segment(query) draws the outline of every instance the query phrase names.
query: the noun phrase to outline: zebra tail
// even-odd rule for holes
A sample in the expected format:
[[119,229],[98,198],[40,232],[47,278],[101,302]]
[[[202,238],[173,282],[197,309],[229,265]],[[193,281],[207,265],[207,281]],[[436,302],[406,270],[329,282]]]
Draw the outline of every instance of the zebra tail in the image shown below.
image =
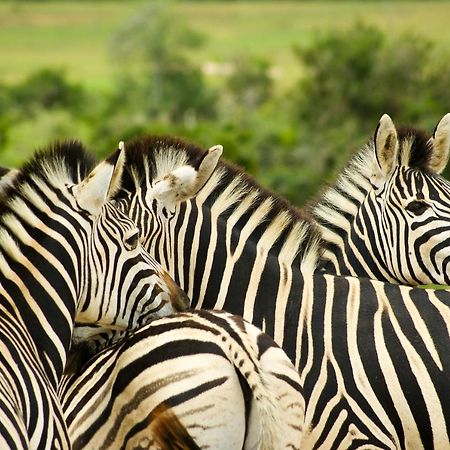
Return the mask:
[[[279,436],[280,412],[278,399],[272,390],[270,380],[261,366],[259,356],[259,350],[255,344],[246,333],[241,333],[241,337],[245,342],[245,348],[247,352],[243,351],[243,347],[228,335],[229,352],[236,370],[243,376],[251,390],[253,395],[249,420],[249,430],[247,435],[252,437],[245,442],[244,449],[273,450],[278,448],[277,441]],[[255,432],[257,436],[255,441]]]
[[152,422],[152,435],[155,442],[162,450],[200,450],[200,448],[195,442],[171,408],[162,403],[153,413],[154,418]]

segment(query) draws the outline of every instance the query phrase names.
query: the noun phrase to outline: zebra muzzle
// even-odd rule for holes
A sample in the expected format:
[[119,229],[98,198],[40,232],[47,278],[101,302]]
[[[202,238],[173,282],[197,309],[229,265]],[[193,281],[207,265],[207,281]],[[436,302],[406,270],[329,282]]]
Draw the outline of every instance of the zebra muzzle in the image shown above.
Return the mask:
[[162,276],[169,290],[170,302],[175,311],[184,311],[190,308],[191,301],[187,295],[175,282],[166,271]]

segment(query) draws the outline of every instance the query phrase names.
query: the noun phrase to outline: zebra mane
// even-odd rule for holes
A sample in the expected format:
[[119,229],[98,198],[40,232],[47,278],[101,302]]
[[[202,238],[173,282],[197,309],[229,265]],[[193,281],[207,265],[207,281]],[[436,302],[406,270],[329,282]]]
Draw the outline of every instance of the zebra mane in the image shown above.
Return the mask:
[[0,272],[4,275],[8,270],[8,264],[4,258],[4,252],[14,259],[20,256],[22,252],[19,246],[19,241],[28,240],[22,221],[32,225],[37,218],[29,205],[36,205],[41,208],[43,204],[52,204],[52,199],[48,197],[50,189],[45,189],[45,186],[60,188],[67,184],[75,183],[86,176],[94,165],[94,159],[87,154],[82,145],[76,141],[67,141],[69,142],[56,143],[44,150],[37,151],[32,159],[26,163],[21,168],[2,189],[3,191],[0,197]]
[[[371,188],[370,177],[380,170],[376,158],[374,141],[371,140],[357,153],[350,160],[338,176],[334,184],[327,184],[319,193],[317,197],[310,201],[305,209],[310,212],[317,222],[323,223],[348,225],[349,216],[355,216],[360,205]],[[433,149],[428,135],[422,130],[407,126],[397,128],[399,147],[397,165],[409,167],[428,172]]]
[[0,216],[3,220],[7,213],[12,212],[12,207],[17,213],[17,207],[12,206],[21,198],[29,198],[36,182],[41,181],[48,185],[55,187],[62,187],[66,184],[76,183],[88,175],[94,166],[95,162],[94,158],[86,152],[82,144],[77,141],[68,141],[64,142],[56,142],[45,149],[36,151],[32,159],[25,163],[15,174],[10,181],[3,186],[0,198]]
[[[215,171],[197,196],[197,201],[203,201],[220,209],[222,217],[227,218],[239,208],[246,208],[239,222],[244,223],[246,218],[259,209],[259,232],[270,234],[271,248],[279,252],[278,259],[285,264],[292,265],[297,257],[303,270],[314,270],[320,257],[319,252],[321,245],[319,232],[308,213],[299,210],[282,198],[261,186],[248,174],[240,168],[226,161],[220,160]],[[205,150],[181,139],[167,136],[145,136],[126,143],[126,166],[122,181],[122,192],[133,192],[142,187],[147,187],[155,180],[178,167],[188,164],[197,168],[205,154]]]
[[429,171],[429,165],[432,157],[433,145],[429,138],[431,137],[423,130],[407,126],[403,126],[398,128],[397,132],[400,145],[399,159],[398,164],[407,166],[425,171]]

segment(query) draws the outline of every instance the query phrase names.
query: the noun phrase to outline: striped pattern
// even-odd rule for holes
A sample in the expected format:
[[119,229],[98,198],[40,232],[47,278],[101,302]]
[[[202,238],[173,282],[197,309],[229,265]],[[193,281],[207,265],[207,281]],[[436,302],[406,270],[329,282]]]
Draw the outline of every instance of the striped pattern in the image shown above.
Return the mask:
[[[92,162],[78,143],[66,143],[37,154],[33,160],[23,167],[0,200],[0,448],[21,449],[62,449],[70,447],[65,423],[56,391],[65,364],[75,318],[83,322],[98,322],[101,326],[122,329],[137,325],[153,310],[162,314],[174,312],[174,308],[167,303],[172,299],[173,282],[169,287],[156,268],[156,264],[142,249],[138,243],[130,245],[128,236],[137,234],[136,226],[115,208],[104,203],[117,188],[123,164],[123,154],[119,152],[114,157],[98,166],[90,173]],[[164,290],[165,298],[160,295]]]
[[[318,201],[312,205],[311,212],[320,229],[324,244],[324,257],[327,271],[345,275],[361,276],[408,285],[435,284],[450,285],[450,183],[436,172],[431,165],[440,162],[439,170],[443,170],[448,160],[449,130],[443,129],[440,136],[429,137],[418,129],[400,128],[396,133],[398,142],[395,149],[396,157],[388,172],[384,174],[378,162],[375,141],[371,143],[351,160],[334,185],[326,190]],[[437,129],[448,127],[449,116],[445,116]]]
[[[177,421],[178,431],[171,439],[193,439],[198,447],[189,448],[233,449],[254,448],[271,450],[300,448],[304,408],[304,402],[300,387],[298,374],[283,351],[266,335],[240,318],[223,312],[197,311],[157,320],[109,346],[80,368],[77,374],[66,377],[60,387],[60,395],[74,449],[160,448],[156,444],[168,430],[162,427],[166,420]],[[179,448],[174,445],[165,448]]]
[[313,226],[287,204],[259,187],[243,173],[222,162],[195,197],[174,207],[156,198],[154,186],[166,176],[160,169],[175,171],[186,163],[195,168],[202,152],[177,140],[147,138],[130,143],[127,148],[127,163],[122,191],[117,196],[117,205],[139,225],[143,244],[169,271],[192,298],[195,307],[224,309],[240,315],[272,336],[299,369],[306,399],[305,448],[349,448],[350,442],[389,448],[441,448],[449,435],[450,409],[446,406],[450,387],[441,381],[450,377],[446,348],[449,342],[449,322],[450,292],[438,292],[387,285],[380,282],[316,274],[311,276],[320,255],[320,239]]

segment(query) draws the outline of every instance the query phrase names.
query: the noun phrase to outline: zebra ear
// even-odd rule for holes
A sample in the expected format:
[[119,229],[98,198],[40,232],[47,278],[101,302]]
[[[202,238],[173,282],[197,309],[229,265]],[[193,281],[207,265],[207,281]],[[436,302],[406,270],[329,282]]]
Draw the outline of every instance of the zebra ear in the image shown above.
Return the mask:
[[179,167],[164,176],[153,185],[153,194],[154,198],[161,202],[169,209],[173,209],[176,203],[186,200],[195,196],[208,180],[216,167],[223,150],[222,145],[216,145],[208,150],[198,163],[193,166],[187,165]]
[[428,165],[429,169],[439,174],[444,170],[448,162],[450,149],[450,113],[447,113],[440,121],[437,125],[430,141],[432,142],[432,154]]
[[384,114],[381,118],[375,132],[374,138],[375,150],[375,155],[379,166],[384,176],[390,173],[394,166],[398,150],[398,140],[395,126],[389,115]]
[[13,185],[16,178],[19,174],[19,170],[15,169],[10,169],[2,167],[0,167],[0,174],[3,173],[3,175],[1,175],[0,182],[0,196],[4,194],[7,189]]
[[93,215],[98,215],[102,207],[120,188],[120,183],[125,161],[125,154],[123,142],[121,142],[117,151],[106,160],[101,163],[82,181],[74,187],[73,193],[79,204],[83,208]]

